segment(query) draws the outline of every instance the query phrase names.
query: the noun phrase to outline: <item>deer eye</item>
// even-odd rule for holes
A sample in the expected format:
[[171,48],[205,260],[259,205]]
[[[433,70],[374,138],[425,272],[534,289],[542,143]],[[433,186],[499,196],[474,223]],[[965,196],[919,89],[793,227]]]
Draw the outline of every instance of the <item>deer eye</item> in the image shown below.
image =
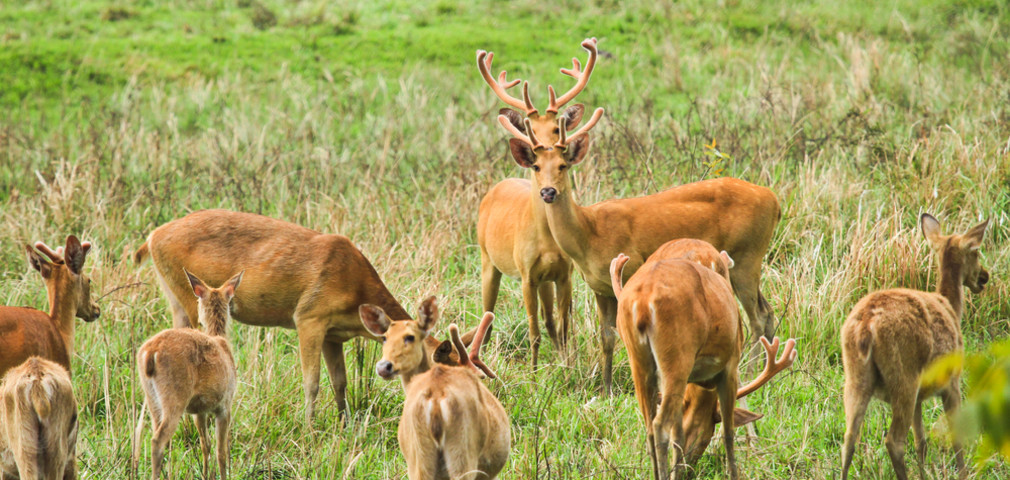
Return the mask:
[[533,165],[532,168],[535,171],[533,172],[538,172],[540,171],[540,167],[536,165]]
[[405,343],[410,343],[414,341],[415,339],[416,338],[412,335],[406,335],[404,339]]
[[563,164],[559,167],[559,171],[564,171],[567,167],[568,166]]
[[386,342],[386,338],[385,336],[381,336],[380,339],[382,343],[385,343]]

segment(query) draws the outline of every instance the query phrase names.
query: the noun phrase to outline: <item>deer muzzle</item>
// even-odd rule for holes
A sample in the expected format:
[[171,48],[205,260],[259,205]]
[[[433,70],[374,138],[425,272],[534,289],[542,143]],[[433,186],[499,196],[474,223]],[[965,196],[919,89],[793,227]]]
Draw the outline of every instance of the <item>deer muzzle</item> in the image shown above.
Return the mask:
[[540,190],[540,194],[542,199],[547,203],[552,203],[555,199],[557,194],[557,190],[552,187],[546,187]]

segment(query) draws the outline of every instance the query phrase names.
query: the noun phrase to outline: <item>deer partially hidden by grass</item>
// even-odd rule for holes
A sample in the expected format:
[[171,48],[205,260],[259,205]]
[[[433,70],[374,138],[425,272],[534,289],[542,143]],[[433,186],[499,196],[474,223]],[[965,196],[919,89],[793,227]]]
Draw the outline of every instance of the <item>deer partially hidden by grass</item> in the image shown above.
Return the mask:
[[[925,478],[926,441],[921,409],[922,400],[940,394],[948,420],[960,405],[960,372],[954,373],[945,385],[920,385],[920,375],[930,363],[940,357],[963,349],[961,322],[963,311],[963,285],[975,293],[981,292],[990,275],[979,263],[979,251],[988,220],[959,235],[942,235],[939,220],[928,214],[922,214],[920,221],[922,233],[939,259],[939,279],[936,293],[898,288],[870,293],[858,302],[841,327],[841,340],[845,377],[844,398],[846,430],[842,452],[842,479],[847,477],[868,403],[874,395],[891,405],[893,418],[885,442],[896,476],[903,480],[907,478],[904,454],[908,428],[913,428],[920,475]],[[963,451],[955,436],[954,446],[960,478],[966,477]]]
[[479,349],[494,317],[493,313],[486,312],[473,338],[472,351],[468,354],[455,324],[450,326],[451,343],[457,352],[459,365],[434,364],[421,343],[438,320],[439,313],[434,296],[422,302],[417,320],[391,321],[380,307],[362,304],[360,311],[362,321],[369,330],[383,338],[383,356],[376,366],[377,373],[386,381],[400,375],[406,395],[404,406],[398,429],[398,440],[408,466],[408,477],[412,480],[443,479],[494,479],[505,465],[510,449],[510,424],[506,413],[500,402],[480,381],[483,375],[495,378],[495,374],[479,359]]
[[10,369],[23,363],[31,356],[38,356],[59,364],[69,372],[73,355],[75,316],[87,322],[95,321],[100,316],[100,309],[91,297],[91,280],[83,271],[85,260],[91,248],[91,242],[80,242],[76,236],[67,236],[66,246],[54,250],[41,242],[25,246],[30,266],[40,273],[45,283],[49,301],[49,314],[32,308],[0,306],[0,376]]
[[68,480],[76,478],[76,444],[78,429],[77,405],[69,374],[64,367],[52,361],[33,355],[21,365],[8,371],[0,385],[0,479],[43,480]]
[[[216,418],[217,458],[221,478],[228,478],[229,433],[232,402],[236,387],[236,368],[230,345],[226,337],[227,324],[230,314],[230,303],[241,281],[244,272],[240,272],[218,288],[210,288],[203,281],[187,271],[193,294],[198,298],[198,320],[206,329],[206,333],[190,328],[175,328],[162,331],[145,342],[137,352],[137,368],[152,422],[152,479],[159,479],[166,448],[184,413],[194,414],[201,444],[204,478],[214,478],[210,462],[211,449],[207,429],[210,414]],[[142,415],[136,430],[134,464],[139,456],[139,440],[144,421]]]
[[649,452],[653,466],[652,478],[666,480],[669,475],[669,443],[672,435],[676,469],[697,460],[711,441],[715,426],[721,420],[730,478],[739,478],[734,453],[734,428],[757,420],[761,415],[734,406],[735,400],[755,391],[779,372],[790,366],[796,358],[795,342],[790,338],[781,359],[774,361],[779,345],[777,337],[771,345],[765,337],[760,338],[769,356],[765,370],[755,381],[738,390],[738,368],[744,341],[743,328],[728,274],[734,262],[725,251],[720,252],[706,242],[692,238],[670,241],[656,250],[629,280],[626,286],[622,286],[622,269],[631,258],[622,254],[612,260],[610,269],[614,293],[618,301],[617,327],[628,352],[636,394],[646,426]]

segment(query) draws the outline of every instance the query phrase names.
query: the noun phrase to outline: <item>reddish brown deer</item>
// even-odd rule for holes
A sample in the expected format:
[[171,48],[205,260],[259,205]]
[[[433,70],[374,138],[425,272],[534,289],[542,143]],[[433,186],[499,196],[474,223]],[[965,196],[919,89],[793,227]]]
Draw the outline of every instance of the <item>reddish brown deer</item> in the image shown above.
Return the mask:
[[[921,408],[922,401],[934,395],[940,395],[948,419],[958,410],[960,402],[960,373],[953,374],[946,385],[920,385],[919,376],[933,360],[963,349],[961,326],[964,298],[962,286],[966,286],[974,293],[980,293],[989,279],[989,272],[979,264],[979,249],[988,224],[988,220],[959,235],[942,235],[939,222],[930,214],[922,214],[920,222],[922,232],[939,261],[939,275],[937,292],[928,292],[898,288],[869,293],[857,303],[841,328],[841,342],[845,375],[844,397],[846,429],[842,454],[842,479],[847,478],[865,411],[872,396],[891,404],[893,418],[885,442],[896,476],[902,480],[908,478],[904,456],[907,433],[912,426],[920,475],[925,478],[926,441]],[[963,451],[955,436],[954,446],[958,471],[963,479],[966,475]]]
[[417,320],[391,321],[380,306],[362,305],[359,310],[363,324],[376,335],[383,337],[383,356],[376,366],[377,373],[387,381],[399,375],[405,391],[406,397],[398,429],[398,440],[408,466],[408,476],[411,480],[495,478],[507,462],[510,446],[510,424],[506,413],[500,402],[480,381],[481,374],[494,378],[495,374],[479,359],[480,347],[494,317],[490,312],[485,313],[473,341],[473,351],[468,354],[455,325],[450,325],[451,340],[459,356],[459,366],[433,364],[421,343],[438,320],[439,313],[434,297],[429,297],[421,305]]
[[0,306],[0,376],[10,369],[23,363],[31,356],[39,356],[57,363],[69,371],[74,349],[75,316],[87,322],[95,321],[100,316],[100,308],[91,298],[91,280],[83,271],[85,259],[91,248],[91,242],[80,242],[76,236],[67,236],[66,246],[54,250],[41,242],[36,242],[35,247],[25,246],[30,265],[41,274],[46,286],[49,302],[49,314],[32,308]]
[[[546,221],[544,205],[531,181],[511,178],[497,184],[484,196],[479,207],[478,240],[481,252],[483,310],[494,312],[502,273],[514,278],[519,278],[529,326],[530,340],[533,352],[532,365],[536,369],[540,342],[538,308],[541,304],[546,329],[555,347],[562,350],[567,342],[571,323],[572,282],[572,262],[553,239]],[[574,129],[581,121],[585,106],[579,104],[571,106],[559,115],[559,110],[585,88],[598,56],[593,48],[584,72],[577,59],[573,59],[574,69],[561,71],[577,79],[577,85],[556,100],[551,89],[551,104],[544,114],[540,114],[529,99],[528,83],[524,83],[524,102],[505,92],[520,81],[507,82],[504,70],[496,81],[491,74],[492,53],[477,52],[478,69],[489,86],[506,104],[521,109],[528,117],[534,130],[544,138],[555,142],[559,135],[558,120],[563,119],[567,129]],[[499,113],[508,117],[513,124],[522,126],[523,114],[503,107]],[[556,297],[560,324],[555,326],[553,304]]]
[[78,431],[77,405],[68,371],[61,365],[38,356],[32,356],[22,364],[8,371],[0,384],[0,478],[6,479],[41,480],[68,480],[76,478],[76,443]]
[[762,336],[768,359],[765,371],[754,382],[738,390],[737,369],[743,344],[742,326],[730,283],[729,270],[734,263],[725,251],[719,252],[706,242],[692,239],[671,241],[659,248],[630,279],[626,289],[622,284],[622,270],[630,258],[622,254],[612,261],[610,270],[614,294],[619,299],[617,327],[628,352],[638,401],[645,421],[654,479],[666,479],[669,475],[668,453],[671,430],[673,434],[675,465],[690,464],[698,459],[711,440],[716,422],[723,421],[724,439],[731,478],[738,478],[733,446],[734,428],[761,418],[758,414],[734,407],[735,400],[754,391],[795,360],[794,340],[788,341],[782,357],[776,363],[774,356],[778,349],[778,338],[771,344]]
[[[139,349],[137,355],[137,368],[152,422],[152,479],[159,480],[166,448],[184,413],[194,414],[201,445],[204,478],[215,478],[210,462],[211,447],[207,431],[210,414],[215,416],[217,441],[217,461],[222,480],[228,478],[228,435],[231,419],[231,406],[237,382],[235,364],[227,334],[230,303],[243,277],[242,271],[227,281],[220,288],[211,288],[193,274],[183,271],[191,283],[191,290],[198,301],[198,322],[206,327],[206,333],[186,327],[165,330],[148,339]],[[143,426],[143,416],[138,422],[134,447],[134,465],[139,455],[139,436]]]
[[[770,306],[759,291],[761,264],[780,216],[780,208],[776,196],[768,189],[737,179],[723,178],[684,185],[644,197],[606,201],[587,207],[580,206],[573,197],[570,170],[586,158],[590,144],[588,133],[602,117],[603,109],[598,108],[587,123],[572,134],[568,131],[575,126],[564,116],[557,118],[557,125],[552,127],[534,111],[525,85],[523,107],[529,116],[520,123],[518,111],[499,115],[499,123],[515,137],[509,143],[512,155],[519,165],[533,170],[532,187],[543,203],[547,225],[556,243],[573,261],[595,294],[597,300],[603,358],[603,389],[610,394],[617,308],[609,273],[610,260],[623,251],[630,256],[628,275],[632,273],[663,243],[676,238],[699,238],[729,252],[736,262],[732,288],[746,311],[755,338],[774,335],[774,321]],[[596,39],[587,39],[582,44],[591,54],[585,71],[591,71],[597,55]],[[505,83],[504,71],[492,88],[504,99],[503,91],[519,82]],[[550,87],[551,106],[549,113],[571,99],[569,94],[556,99]],[[574,93],[589,80],[577,63],[572,73],[579,79]],[[519,101],[505,101],[519,108]]]
[[[158,281],[171,306],[174,326],[196,326],[197,306],[183,268],[212,284],[221,284],[239,271],[245,271],[249,277],[233,301],[232,317],[239,322],[259,326],[276,326],[297,330],[306,405],[305,418],[308,423],[312,418],[319,386],[320,354],[324,357],[339,410],[344,411],[347,379],[343,351],[343,343],[359,335],[375,339],[362,324],[358,315],[358,306],[367,303],[378,305],[394,318],[404,321],[410,317],[388,290],[371,264],[346,236],[320,233],[291,223],[258,215],[222,210],[206,210],[193,213],[155,229],[134,256],[138,263],[152,256]],[[434,349],[440,344],[432,338],[427,347]]]

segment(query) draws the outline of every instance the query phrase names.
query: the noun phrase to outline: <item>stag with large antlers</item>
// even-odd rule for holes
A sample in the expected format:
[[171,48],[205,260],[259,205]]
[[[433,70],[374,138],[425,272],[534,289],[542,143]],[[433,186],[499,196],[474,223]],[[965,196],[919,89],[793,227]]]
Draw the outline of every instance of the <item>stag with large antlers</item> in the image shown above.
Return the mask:
[[29,264],[41,274],[46,286],[49,302],[49,314],[32,308],[0,306],[0,344],[0,377],[9,369],[19,365],[32,356],[38,356],[57,363],[69,371],[74,350],[74,316],[90,323],[99,317],[100,309],[91,297],[91,280],[83,271],[85,259],[91,248],[91,242],[80,242],[76,236],[67,236],[66,246],[53,249],[41,242],[25,246]]
[[421,344],[438,320],[439,312],[434,296],[422,302],[416,321],[391,321],[380,307],[362,304],[360,311],[362,322],[372,333],[383,338],[383,355],[375,369],[383,379],[390,380],[398,375],[401,379],[406,397],[398,429],[398,440],[408,466],[408,476],[411,480],[473,478],[495,478],[507,461],[510,447],[510,424],[506,413],[500,402],[479,380],[484,376],[496,379],[495,373],[479,359],[479,351],[494,316],[491,312],[486,312],[473,339],[473,350],[468,353],[455,324],[449,326],[451,342],[459,357],[459,366],[434,364]]
[[738,478],[733,441],[735,428],[760,418],[758,414],[734,407],[735,400],[752,393],[795,360],[794,341],[790,339],[780,360],[774,361],[779,345],[777,337],[771,345],[764,336],[760,339],[769,357],[765,370],[755,381],[738,390],[738,366],[743,345],[743,333],[738,308],[731,289],[729,269],[733,267],[733,261],[725,251],[719,252],[707,242],[683,239],[664,244],[631,278],[626,288],[622,286],[622,269],[630,258],[621,254],[611,262],[613,290],[618,300],[618,328],[628,352],[637,397],[646,426],[650,455],[653,465],[653,478],[665,480],[669,475],[669,439],[673,433],[675,470],[698,459],[711,440],[715,424],[722,421],[730,478]]
[[[544,208],[543,220],[560,250],[570,257],[593,291],[597,301],[603,357],[603,389],[610,394],[617,308],[609,273],[610,260],[622,252],[630,256],[627,274],[631,274],[662,244],[676,238],[698,238],[728,252],[737,262],[732,281],[734,291],[746,311],[754,338],[774,335],[774,321],[771,307],[759,291],[761,264],[781,215],[776,195],[768,189],[738,179],[722,178],[692,183],[644,197],[606,201],[587,207],[580,206],[574,198],[570,170],[586,158],[590,144],[589,132],[602,117],[603,109],[599,107],[586,124],[571,134],[581,116],[581,106],[571,107],[562,116],[552,117],[552,112],[574,96],[587,82],[597,55],[595,39],[588,39],[581,44],[591,53],[585,71],[576,68],[565,73],[577,75],[579,80],[573,90],[555,100],[544,116],[539,115],[530,102],[521,103],[503,91],[518,82],[506,82],[503,74],[491,87],[507,104],[526,109],[527,118],[512,110],[503,110],[497,119],[514,137],[509,143],[512,156],[519,165],[532,170],[531,190],[541,199],[537,203]],[[484,80],[493,79],[488,72],[490,54],[477,53]],[[568,114],[576,107],[578,114]]]
[[[529,327],[533,369],[537,366],[541,339],[537,308],[542,308],[545,326],[555,348],[564,349],[570,332],[572,301],[572,261],[555,242],[548,228],[544,206],[530,180],[510,178],[495,185],[481,200],[478,222],[478,241],[481,253],[483,309],[494,312],[502,274],[519,279]],[[477,54],[478,69],[489,86],[505,103],[522,111],[503,109],[499,112],[512,120],[502,124],[518,135],[523,136],[513,124],[523,126],[528,121],[530,133],[524,138],[543,138],[551,142],[564,142],[567,130],[579,125],[585,108],[580,104],[569,107],[559,116],[559,110],[585,88],[596,62],[597,54],[595,46],[590,49],[590,57],[584,70],[577,59],[573,59],[574,68],[561,71],[577,79],[576,86],[557,99],[553,87],[549,88],[550,105],[542,116],[533,105],[528,92],[528,82],[523,82],[523,101],[511,96],[505,90],[518,84],[520,80],[506,81],[507,73],[503,70],[496,81],[491,74],[492,53],[481,51]],[[555,326],[554,303],[556,297],[560,323]],[[560,119],[566,128],[561,129],[558,123]],[[536,137],[534,130],[541,133]]]

